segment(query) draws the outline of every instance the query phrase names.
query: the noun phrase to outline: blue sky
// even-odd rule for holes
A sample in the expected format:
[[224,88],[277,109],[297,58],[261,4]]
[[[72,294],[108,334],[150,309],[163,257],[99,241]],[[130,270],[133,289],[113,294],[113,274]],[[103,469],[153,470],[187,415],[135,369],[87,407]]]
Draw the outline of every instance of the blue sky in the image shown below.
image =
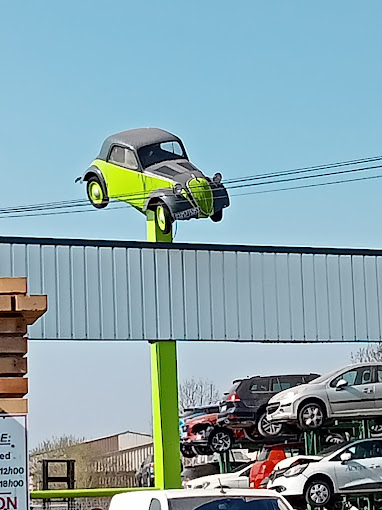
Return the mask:
[[[227,178],[381,155],[381,2],[344,0],[315,2],[242,0],[236,3],[219,0],[184,2],[69,0],[61,2],[2,2],[0,8],[0,48],[1,55],[0,116],[2,207],[85,198],[85,189],[73,180],[87,168],[107,134],[142,126],[162,127],[181,136],[192,161],[210,176],[218,170]],[[150,413],[149,350],[146,344],[35,343],[30,346],[30,429],[32,445],[48,436],[69,433],[94,437],[127,429],[147,431]],[[258,244],[364,247],[380,247],[380,185],[379,179],[350,184],[234,198],[221,225],[204,220],[179,223],[175,241]],[[193,375],[212,379],[222,391],[234,377],[256,373],[300,370],[325,371],[348,362],[353,345],[284,346],[205,344],[179,345],[180,380]],[[130,208],[34,218],[0,219],[0,235],[46,236],[141,240],[145,238],[145,222],[138,212]]]

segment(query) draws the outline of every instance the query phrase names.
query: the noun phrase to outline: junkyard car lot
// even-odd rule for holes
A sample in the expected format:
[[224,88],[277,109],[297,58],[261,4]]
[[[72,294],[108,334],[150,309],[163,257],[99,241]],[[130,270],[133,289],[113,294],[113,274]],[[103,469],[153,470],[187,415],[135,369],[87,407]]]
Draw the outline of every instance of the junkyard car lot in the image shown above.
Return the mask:
[[226,396],[219,407],[211,406],[205,409],[205,414],[196,410],[194,414],[189,414],[181,417],[180,425],[181,443],[181,450],[184,456],[191,458],[197,454],[208,455],[213,452],[222,453],[231,449],[235,443],[245,440],[250,441],[263,437],[277,438],[276,442],[280,442],[280,438],[288,439],[294,438],[296,431],[281,424],[269,423],[266,418],[266,407],[270,398],[283,388],[291,388],[296,385],[303,384],[316,378],[318,374],[294,374],[290,375],[256,376],[234,381]]

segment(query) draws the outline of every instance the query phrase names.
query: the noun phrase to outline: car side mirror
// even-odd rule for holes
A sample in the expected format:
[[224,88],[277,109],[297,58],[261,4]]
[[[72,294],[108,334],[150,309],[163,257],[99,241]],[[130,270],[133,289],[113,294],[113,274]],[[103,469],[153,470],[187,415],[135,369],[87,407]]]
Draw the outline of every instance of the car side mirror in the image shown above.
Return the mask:
[[345,380],[345,379],[340,379],[337,383],[336,385],[336,389],[339,390],[343,389],[344,387],[348,386],[348,381]]
[[340,457],[342,465],[343,464],[344,464],[351,460],[352,456],[350,452],[343,452]]

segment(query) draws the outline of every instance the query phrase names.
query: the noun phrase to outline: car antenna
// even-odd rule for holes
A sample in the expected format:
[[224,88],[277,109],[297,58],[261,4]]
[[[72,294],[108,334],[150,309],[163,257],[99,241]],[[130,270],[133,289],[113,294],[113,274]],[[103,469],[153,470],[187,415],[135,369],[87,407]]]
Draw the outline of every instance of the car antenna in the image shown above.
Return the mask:
[[226,491],[225,493],[224,488],[221,482],[220,478],[218,478],[218,481],[220,486],[220,490],[221,494],[226,494]]

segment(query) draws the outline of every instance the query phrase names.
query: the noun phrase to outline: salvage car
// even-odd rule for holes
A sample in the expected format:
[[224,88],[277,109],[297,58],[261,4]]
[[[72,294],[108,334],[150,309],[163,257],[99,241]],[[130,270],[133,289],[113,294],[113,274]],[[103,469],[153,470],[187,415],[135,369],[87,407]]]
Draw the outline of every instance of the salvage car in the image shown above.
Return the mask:
[[213,453],[222,453],[229,450],[233,445],[235,440],[243,439],[245,436],[243,429],[236,429],[233,431],[225,427],[217,425],[219,407],[210,407],[208,413],[203,414],[193,415],[188,418],[184,419],[181,434],[181,451],[184,457],[191,458],[197,455],[210,455]]
[[99,154],[80,180],[87,183],[87,193],[90,203],[95,207],[100,209],[106,207],[111,199],[116,199],[127,203],[144,213],[149,210],[154,211],[158,227],[164,233],[170,233],[172,223],[176,220],[185,220],[193,218],[210,218],[215,222],[222,221],[223,209],[229,206],[229,198],[220,173],[215,173],[212,178],[207,177],[195,166],[190,162],[182,141],[172,133],[156,128],[140,128],[125,131],[111,135],[104,142]]
[[235,380],[232,387],[227,393],[225,401],[221,403],[218,420],[219,425],[227,427],[231,429],[244,428],[246,435],[250,440],[260,436],[265,437],[279,437],[283,432],[283,428],[282,424],[276,423],[270,423],[267,418],[267,405],[272,396],[283,390],[307,383],[318,377],[318,374],[311,373],[309,374],[299,374],[264,376],[255,376],[248,378]]
[[256,461],[252,464],[249,477],[249,487],[258,489],[262,487],[266,488],[266,481],[275,468],[275,466],[285,459],[293,457],[302,453],[304,449],[304,443],[281,443],[283,444],[268,445],[264,446],[262,450],[259,453]]
[[331,504],[335,496],[349,494],[382,492],[382,439],[364,439],[332,446],[318,455],[302,458],[292,463],[291,467],[269,482],[267,487],[278,492],[293,501],[297,498],[304,498],[307,503],[313,507],[323,507]]
[[302,430],[316,429],[321,427],[327,419],[338,418],[382,417],[382,367],[382,363],[371,362],[350,365],[334,371],[320,377],[308,383],[281,392],[271,398],[267,407],[267,421],[271,423],[297,423]]

